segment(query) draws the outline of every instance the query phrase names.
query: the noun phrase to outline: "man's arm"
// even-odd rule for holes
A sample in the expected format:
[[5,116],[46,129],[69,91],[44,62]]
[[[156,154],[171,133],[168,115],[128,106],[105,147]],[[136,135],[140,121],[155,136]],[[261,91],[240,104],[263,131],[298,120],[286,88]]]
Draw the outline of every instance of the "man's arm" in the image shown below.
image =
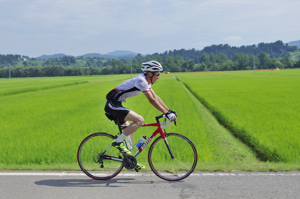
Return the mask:
[[164,114],[166,114],[169,110],[169,109],[163,102],[158,95],[156,95],[154,91],[151,89],[150,88],[150,92],[143,92],[151,104],[158,110]]
[[151,88],[150,93],[151,91],[153,95],[156,96],[160,104],[167,110],[169,110],[169,109],[164,103],[158,95],[156,95],[156,94]]

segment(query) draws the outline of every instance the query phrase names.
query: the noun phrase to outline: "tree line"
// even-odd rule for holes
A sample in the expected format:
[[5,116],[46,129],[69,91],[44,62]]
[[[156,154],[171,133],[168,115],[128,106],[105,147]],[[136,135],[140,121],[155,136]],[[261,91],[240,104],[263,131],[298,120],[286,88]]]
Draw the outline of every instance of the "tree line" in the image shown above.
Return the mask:
[[274,58],[283,57],[287,55],[291,52],[297,51],[298,47],[296,46],[289,46],[288,44],[284,44],[281,40],[271,43],[259,43],[256,47],[256,45],[243,46],[239,47],[233,47],[227,44],[213,45],[206,47],[202,50],[194,50],[196,49],[187,50],[183,49],[179,50],[174,50],[166,51],[163,53],[156,53],[148,56],[161,56],[164,61],[167,56],[182,56],[185,60],[192,59],[193,59],[195,64],[197,64],[201,63],[201,59],[200,58],[204,53],[209,55],[212,54],[217,55],[221,53],[225,54],[230,61],[233,58],[234,54],[241,53],[258,56],[261,52],[265,52],[271,57],[269,58]]
[[[261,43],[257,46],[253,45],[252,46],[232,47],[228,45],[214,45],[209,47],[205,47],[201,52],[194,49],[190,50],[179,50],[169,51],[161,54],[157,53],[150,55],[143,56],[140,54],[132,58],[122,58],[118,59],[114,58],[94,57],[86,57],[88,58],[67,56],[60,58],[53,58],[45,60],[38,60],[35,58],[30,58],[25,56],[15,55],[0,55],[0,77],[8,77],[9,70],[12,77],[32,77],[55,76],[101,75],[112,74],[119,74],[140,73],[141,63],[147,61],[156,60],[162,63],[164,71],[173,72],[213,71],[249,70],[255,69],[296,68],[300,68],[300,59],[291,59],[289,52],[294,52],[299,51],[297,46],[290,46],[286,45],[281,41],[269,44]],[[7,67],[8,63],[11,67]]]
[[[281,69],[286,68],[300,68],[300,60],[296,61],[297,62],[292,61],[288,55],[281,58],[272,58],[265,52],[261,52],[258,56],[250,55],[243,53],[235,53],[230,61],[224,53],[222,53],[215,55],[212,53],[208,56],[205,52],[200,58],[201,64],[195,64],[193,59],[186,60],[181,56],[167,56],[164,61],[160,56],[150,57],[144,61],[148,61],[154,59],[161,62],[164,68],[164,71],[173,72],[183,72],[206,71],[222,71],[245,70],[253,70],[254,68],[259,69],[273,69],[277,68]],[[16,66],[0,68],[0,77],[4,78],[8,77],[9,69],[12,77],[34,77],[57,76],[69,76],[92,75],[122,74],[141,73],[141,65],[143,61],[136,61],[138,59],[134,58],[124,62],[116,59],[112,59],[111,64],[104,67],[94,67],[90,66],[88,67],[70,66],[56,65],[56,64],[45,66],[32,66],[28,67],[20,66]]]

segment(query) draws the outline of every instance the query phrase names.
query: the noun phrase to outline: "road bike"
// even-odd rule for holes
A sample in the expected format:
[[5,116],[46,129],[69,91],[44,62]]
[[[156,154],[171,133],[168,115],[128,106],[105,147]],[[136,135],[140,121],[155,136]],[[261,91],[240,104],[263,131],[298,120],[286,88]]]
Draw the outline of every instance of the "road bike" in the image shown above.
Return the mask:
[[[122,133],[122,129],[127,127],[121,125],[116,118],[108,118],[115,121],[119,128],[119,132],[117,135],[113,135],[102,132],[95,133],[90,135],[83,140],[78,148],[77,157],[78,162],[81,169],[87,176],[96,180],[108,180],[118,175],[124,167],[131,170],[136,170],[137,161],[136,157],[143,151],[154,138],[157,134],[158,136],[151,145],[148,152],[148,162],[151,169],[159,178],[169,181],[177,181],[182,180],[189,176],[194,170],[197,164],[197,151],[192,141],[185,136],[177,133],[167,133],[165,129],[171,124],[171,121],[167,119],[164,114],[156,117],[156,123],[147,123],[143,124],[143,127],[158,127],[149,138],[138,148],[137,152],[133,155],[120,154],[119,150],[111,145],[114,139],[115,139]],[[165,118],[164,122],[158,121],[163,118]]]

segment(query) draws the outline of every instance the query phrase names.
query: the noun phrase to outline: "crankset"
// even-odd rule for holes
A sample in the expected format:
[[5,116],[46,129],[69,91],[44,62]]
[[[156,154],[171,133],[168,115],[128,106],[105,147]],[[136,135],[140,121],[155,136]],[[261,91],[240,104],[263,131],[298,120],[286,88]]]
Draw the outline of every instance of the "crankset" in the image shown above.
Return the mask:
[[125,155],[127,154],[123,155],[123,164],[125,168],[130,170],[135,168],[137,164],[137,161],[135,157],[131,155]]

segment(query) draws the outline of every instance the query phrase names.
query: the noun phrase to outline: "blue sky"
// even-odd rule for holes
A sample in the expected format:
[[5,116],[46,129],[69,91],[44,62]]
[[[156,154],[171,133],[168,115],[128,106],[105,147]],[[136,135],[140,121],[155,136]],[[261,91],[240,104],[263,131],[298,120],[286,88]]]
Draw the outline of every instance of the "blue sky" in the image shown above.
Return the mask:
[[250,45],[262,42],[274,42],[278,40],[285,42],[300,40],[300,0],[294,0],[160,0],[54,0],[0,0],[0,54],[19,54],[34,57],[46,54],[62,53],[75,56],[91,53],[99,53],[103,54],[117,50],[128,50],[143,54],[162,53],[168,50],[193,48],[200,50],[207,46],[215,44],[228,44],[232,46]]

